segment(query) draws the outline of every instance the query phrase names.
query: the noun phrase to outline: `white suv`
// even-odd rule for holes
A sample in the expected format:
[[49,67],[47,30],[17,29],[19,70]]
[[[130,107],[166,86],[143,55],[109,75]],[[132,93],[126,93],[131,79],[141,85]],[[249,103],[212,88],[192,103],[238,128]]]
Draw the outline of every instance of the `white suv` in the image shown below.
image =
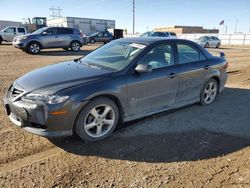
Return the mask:
[[2,41],[11,42],[13,41],[14,37],[21,35],[25,35],[27,32],[26,28],[25,27],[21,27],[9,26],[11,27],[7,27],[0,31],[0,43],[1,45]]

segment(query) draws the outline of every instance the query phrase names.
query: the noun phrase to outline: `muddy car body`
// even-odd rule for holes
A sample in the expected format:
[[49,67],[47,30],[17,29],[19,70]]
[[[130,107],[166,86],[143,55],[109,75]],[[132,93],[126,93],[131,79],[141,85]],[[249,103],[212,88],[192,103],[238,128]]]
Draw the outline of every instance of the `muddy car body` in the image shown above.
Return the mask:
[[211,104],[215,99],[216,95],[223,90],[227,79],[226,69],[228,64],[222,53],[220,58],[214,56],[197,44],[187,40],[159,38],[129,38],[116,40],[96,50],[83,58],[48,66],[28,73],[15,81],[8,90],[3,100],[7,114],[13,123],[33,133],[43,136],[67,136],[76,133],[84,140],[95,141],[103,139],[113,132],[118,122],[125,122],[144,117],[149,115],[199,102],[203,105]]

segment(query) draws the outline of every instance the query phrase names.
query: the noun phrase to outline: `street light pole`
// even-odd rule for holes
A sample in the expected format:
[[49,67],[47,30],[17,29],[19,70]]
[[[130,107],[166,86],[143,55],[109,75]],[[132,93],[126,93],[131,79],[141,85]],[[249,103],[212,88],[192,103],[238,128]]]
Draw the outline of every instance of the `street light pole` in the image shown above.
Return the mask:
[[133,34],[135,34],[135,0],[133,0]]

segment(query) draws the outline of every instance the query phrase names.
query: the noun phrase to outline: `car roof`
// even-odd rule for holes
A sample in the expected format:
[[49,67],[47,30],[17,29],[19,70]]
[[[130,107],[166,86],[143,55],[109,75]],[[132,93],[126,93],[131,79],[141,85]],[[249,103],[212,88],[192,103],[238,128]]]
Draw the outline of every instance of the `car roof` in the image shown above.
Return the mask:
[[184,39],[181,39],[169,37],[133,37],[129,38],[125,38],[119,39],[116,41],[129,42],[139,43],[146,44],[152,44],[156,42],[163,41],[183,41],[192,42],[192,41]]

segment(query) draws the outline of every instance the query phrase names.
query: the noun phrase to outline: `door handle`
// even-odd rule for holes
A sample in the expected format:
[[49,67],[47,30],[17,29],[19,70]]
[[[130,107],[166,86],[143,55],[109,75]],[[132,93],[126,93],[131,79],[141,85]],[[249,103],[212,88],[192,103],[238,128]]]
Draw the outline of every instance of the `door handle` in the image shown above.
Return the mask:
[[55,38],[58,38],[58,36],[55,36]]
[[209,65],[205,65],[204,68],[204,69],[208,70],[210,66]]
[[169,74],[169,77],[172,78],[176,77],[177,75],[178,74],[173,72]]

